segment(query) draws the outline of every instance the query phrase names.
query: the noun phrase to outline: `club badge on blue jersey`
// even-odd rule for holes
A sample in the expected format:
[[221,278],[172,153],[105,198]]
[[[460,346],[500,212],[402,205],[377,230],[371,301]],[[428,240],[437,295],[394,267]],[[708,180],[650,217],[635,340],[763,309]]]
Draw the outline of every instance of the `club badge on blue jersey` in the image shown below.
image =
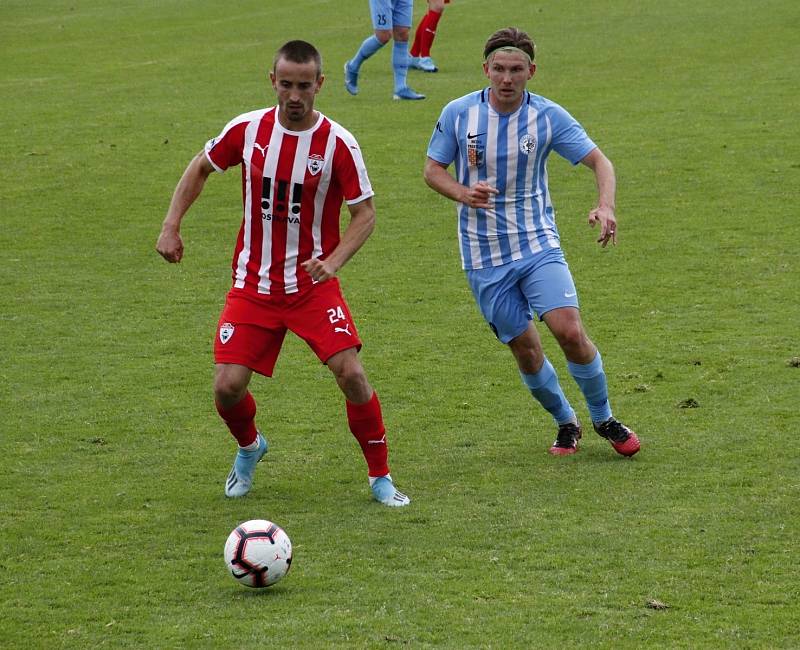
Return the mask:
[[528,155],[532,154],[535,150],[537,145],[535,137],[529,134],[525,134],[520,138],[519,145],[520,150],[522,154]]

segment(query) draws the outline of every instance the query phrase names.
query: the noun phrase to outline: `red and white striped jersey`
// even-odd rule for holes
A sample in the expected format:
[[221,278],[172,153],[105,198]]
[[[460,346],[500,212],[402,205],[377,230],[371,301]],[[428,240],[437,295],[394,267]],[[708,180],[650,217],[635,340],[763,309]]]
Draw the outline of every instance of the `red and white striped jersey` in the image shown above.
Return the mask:
[[230,121],[219,136],[205,143],[205,154],[216,170],[222,172],[234,165],[242,165],[243,217],[232,263],[233,286],[254,294],[291,294],[307,289],[314,281],[299,264],[313,257],[323,259],[336,248],[340,239],[340,211],[343,200],[352,205],[374,195],[358,143],[353,136],[340,125],[321,114],[313,127],[305,131],[291,131],[282,127],[277,118],[278,107],[244,113]]

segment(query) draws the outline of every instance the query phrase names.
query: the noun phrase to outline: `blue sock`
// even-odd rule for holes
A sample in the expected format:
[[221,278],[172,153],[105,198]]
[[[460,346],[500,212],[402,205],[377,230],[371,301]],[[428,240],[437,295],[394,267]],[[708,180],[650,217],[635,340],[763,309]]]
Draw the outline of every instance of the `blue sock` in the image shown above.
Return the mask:
[[394,79],[395,93],[407,85],[407,75],[409,62],[408,43],[407,41],[404,42],[394,41],[392,55],[392,63],[394,75]]
[[358,71],[363,61],[375,54],[384,45],[374,34],[363,41],[355,56],[348,62],[348,66],[352,72],[358,72]]
[[541,369],[536,373],[532,374],[520,373],[523,382],[529,389],[531,393],[539,402],[553,417],[558,425],[576,420],[576,416],[561,388],[555,370],[546,357]]
[[598,351],[593,361],[588,364],[579,364],[567,361],[567,365],[570,372],[585,397],[592,421],[597,424],[610,418],[612,414],[608,398],[607,384],[600,353]]

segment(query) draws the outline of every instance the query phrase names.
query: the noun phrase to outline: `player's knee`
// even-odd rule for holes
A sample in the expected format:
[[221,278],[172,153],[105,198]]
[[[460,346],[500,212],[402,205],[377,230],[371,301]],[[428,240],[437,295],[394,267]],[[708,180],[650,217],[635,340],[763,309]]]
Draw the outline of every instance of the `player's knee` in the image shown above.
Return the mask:
[[392,31],[388,30],[375,30],[375,35],[379,42],[383,45],[389,42],[392,36]]
[[349,364],[340,368],[336,374],[337,381],[340,385],[347,386],[355,386],[366,383],[366,376],[360,364]]
[[529,348],[522,351],[518,351],[514,355],[520,370],[521,371],[526,374],[534,374],[540,370],[544,360],[544,356],[541,349]]
[[367,401],[371,395],[371,388],[362,366],[357,364],[346,364],[336,370],[335,375],[337,383],[342,391],[348,399],[353,402],[360,403]]
[[578,321],[565,326],[559,331],[557,336],[559,343],[564,351],[576,353],[592,345],[591,344],[582,326]]
[[214,385],[214,394],[216,401],[226,406],[232,406],[239,402],[244,396],[247,389],[247,383],[234,376],[220,372],[215,378]]
[[409,39],[409,27],[395,27],[393,30],[393,37],[395,41],[400,42],[407,42]]
[[523,339],[518,338],[509,342],[509,347],[521,371],[527,374],[534,374],[541,368],[544,358],[543,351],[537,340],[532,340],[527,338]]

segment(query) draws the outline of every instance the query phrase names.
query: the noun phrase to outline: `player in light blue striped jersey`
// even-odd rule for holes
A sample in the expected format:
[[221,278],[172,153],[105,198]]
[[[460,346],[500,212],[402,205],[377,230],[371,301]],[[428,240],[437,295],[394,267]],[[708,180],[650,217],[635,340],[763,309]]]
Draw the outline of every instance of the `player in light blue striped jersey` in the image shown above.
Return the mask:
[[[546,161],[552,150],[574,164],[581,163],[593,170],[598,190],[598,203],[589,213],[589,225],[599,227],[599,244],[617,243],[615,208],[616,179],[612,164],[565,108],[525,89],[536,70],[534,42],[525,32],[511,27],[494,32],[484,47],[484,71],[491,85],[452,101],[444,109],[431,136],[424,173],[428,186],[457,203],[459,240],[463,267],[479,308],[499,340],[508,345],[518,365],[524,384],[554,419],[559,430],[549,453],[562,456],[576,452],[583,428],[563,392],[553,366],[545,356],[533,318],[534,313],[548,326],[566,356],[568,369],[584,395],[595,431],[610,442],[616,452],[629,457],[638,452],[641,445],[635,433],[612,416],[601,355],[586,333],[579,314],[576,288],[563,254],[548,185]],[[454,163],[455,179],[447,169]]]

